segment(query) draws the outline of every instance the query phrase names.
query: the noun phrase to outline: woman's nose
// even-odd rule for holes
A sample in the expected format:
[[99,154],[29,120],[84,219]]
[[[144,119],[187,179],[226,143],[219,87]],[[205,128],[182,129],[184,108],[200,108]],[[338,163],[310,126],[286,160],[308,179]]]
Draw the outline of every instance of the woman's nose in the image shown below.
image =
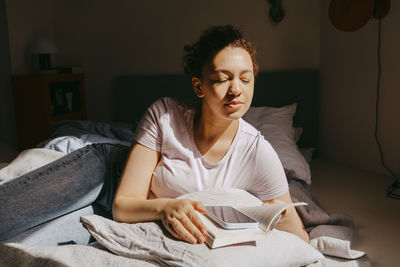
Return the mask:
[[228,90],[228,94],[231,95],[236,96],[241,94],[241,89],[239,85],[240,84],[234,81],[232,81]]

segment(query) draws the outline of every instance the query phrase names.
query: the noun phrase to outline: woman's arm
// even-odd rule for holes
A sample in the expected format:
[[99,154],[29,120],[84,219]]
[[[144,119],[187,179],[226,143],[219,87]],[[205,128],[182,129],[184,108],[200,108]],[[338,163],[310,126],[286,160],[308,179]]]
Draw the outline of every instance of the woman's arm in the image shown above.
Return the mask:
[[[292,233],[298,236],[302,239],[308,243],[309,241],[309,237],[299,216],[297,213],[296,209],[293,207],[291,207],[286,210],[286,213],[282,217],[276,226],[276,229]],[[292,200],[288,190],[288,192],[281,196],[277,198],[265,201],[264,202],[264,203],[271,204],[277,204],[283,202],[288,203],[292,203]]]
[[147,197],[149,193],[152,174],[160,158],[160,153],[134,142],[122,175],[121,180],[116,192],[113,204],[113,216],[116,221],[130,223],[148,221],[161,220],[168,231],[177,238],[185,240],[191,243],[204,242],[207,231],[195,211],[206,212],[200,203],[189,200],[183,200],[169,199],[165,198],[148,200]]

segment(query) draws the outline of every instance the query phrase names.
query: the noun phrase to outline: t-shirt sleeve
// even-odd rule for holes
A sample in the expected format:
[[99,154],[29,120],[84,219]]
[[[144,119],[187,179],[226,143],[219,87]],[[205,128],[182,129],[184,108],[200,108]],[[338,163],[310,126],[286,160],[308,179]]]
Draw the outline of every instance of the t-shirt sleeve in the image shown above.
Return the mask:
[[288,184],[284,170],[281,162],[277,154],[269,142],[265,140],[262,136],[259,136],[259,140],[257,142],[257,153],[255,158],[254,175],[254,182],[252,190],[251,188],[252,193],[263,201],[273,199],[281,196],[286,193],[289,189]]
[[160,120],[167,114],[168,103],[168,99],[162,98],[154,102],[147,110],[142,117],[133,135],[133,140],[153,150],[157,151],[161,151],[162,137],[162,132]]

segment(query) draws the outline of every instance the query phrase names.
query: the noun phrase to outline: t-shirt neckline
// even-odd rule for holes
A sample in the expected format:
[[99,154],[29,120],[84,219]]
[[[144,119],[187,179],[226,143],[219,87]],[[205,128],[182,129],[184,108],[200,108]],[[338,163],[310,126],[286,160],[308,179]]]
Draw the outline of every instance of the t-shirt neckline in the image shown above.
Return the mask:
[[192,151],[194,152],[195,158],[199,157],[206,168],[213,168],[218,166],[219,165],[223,164],[232,152],[233,151],[236,144],[238,142],[241,125],[241,117],[239,120],[239,125],[237,131],[231,144],[228,150],[222,158],[216,163],[209,162],[201,153],[198,148],[194,140],[193,131],[193,127],[195,114],[196,112],[196,107],[194,110],[193,108],[188,121],[188,133],[190,142],[192,147]]

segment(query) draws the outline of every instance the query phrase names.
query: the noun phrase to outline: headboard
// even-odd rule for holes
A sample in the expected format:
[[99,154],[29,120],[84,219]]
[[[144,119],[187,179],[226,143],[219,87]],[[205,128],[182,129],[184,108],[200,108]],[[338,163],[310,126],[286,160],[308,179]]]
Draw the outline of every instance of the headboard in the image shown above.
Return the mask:
[[[303,133],[301,138],[298,143],[299,147],[317,147],[317,136],[319,76],[319,71],[314,69],[309,69],[305,70],[296,70],[269,72],[262,72],[257,76],[255,84],[255,89],[252,106],[271,106],[278,107],[298,102],[296,114],[294,118],[294,127],[303,127]],[[115,121],[129,122],[132,123],[138,121],[148,106],[157,99],[163,96],[169,96],[186,99],[196,99],[191,87],[191,79],[187,75],[181,74],[168,74],[166,75],[124,75],[116,77],[114,83],[115,88],[114,95],[114,104],[115,110],[114,117]]]

